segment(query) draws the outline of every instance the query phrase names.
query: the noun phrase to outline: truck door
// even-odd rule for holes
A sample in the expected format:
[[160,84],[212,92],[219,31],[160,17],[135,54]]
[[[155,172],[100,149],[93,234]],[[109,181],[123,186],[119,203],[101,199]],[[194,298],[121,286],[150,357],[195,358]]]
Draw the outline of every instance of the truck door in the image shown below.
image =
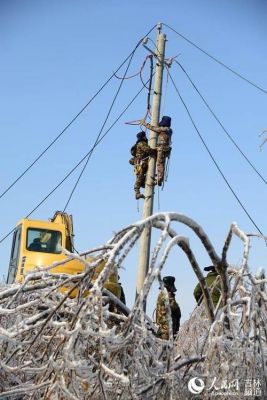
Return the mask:
[[19,259],[20,253],[21,241],[21,237],[22,225],[18,226],[14,232],[10,259],[9,269],[8,274],[7,283],[13,283],[15,280],[18,268]]

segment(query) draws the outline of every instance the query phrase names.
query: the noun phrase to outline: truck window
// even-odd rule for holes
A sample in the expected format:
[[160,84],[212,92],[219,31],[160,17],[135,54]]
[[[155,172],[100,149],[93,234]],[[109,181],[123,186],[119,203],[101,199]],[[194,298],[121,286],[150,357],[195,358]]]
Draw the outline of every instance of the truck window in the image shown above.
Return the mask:
[[18,264],[20,250],[21,236],[21,226],[19,226],[15,231],[13,235],[13,239],[11,252],[9,268],[8,274],[7,283],[13,283],[17,272]]
[[61,254],[62,236],[60,231],[32,228],[27,228],[27,241],[26,246],[27,250],[37,252],[57,254]]

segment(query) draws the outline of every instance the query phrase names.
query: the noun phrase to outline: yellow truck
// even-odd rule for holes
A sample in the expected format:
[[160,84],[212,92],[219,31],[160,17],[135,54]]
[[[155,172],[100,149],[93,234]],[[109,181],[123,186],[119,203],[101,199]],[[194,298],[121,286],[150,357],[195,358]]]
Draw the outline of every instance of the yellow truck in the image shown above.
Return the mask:
[[[73,237],[74,239],[72,216],[64,212],[57,211],[54,215],[52,219],[46,221],[25,219],[20,220],[16,226],[13,236],[7,283],[22,282],[26,273],[35,269],[50,265],[54,263],[62,261],[68,258],[61,249],[64,248],[70,252],[74,252]],[[51,269],[52,273],[65,273],[73,275],[82,273],[84,269],[84,264],[76,259],[74,259]],[[121,294],[121,287],[118,281],[118,277],[117,270],[113,270],[105,284],[106,288],[119,298]],[[104,266],[104,262],[96,269],[95,278],[100,272]],[[90,257],[90,261],[94,258]]]

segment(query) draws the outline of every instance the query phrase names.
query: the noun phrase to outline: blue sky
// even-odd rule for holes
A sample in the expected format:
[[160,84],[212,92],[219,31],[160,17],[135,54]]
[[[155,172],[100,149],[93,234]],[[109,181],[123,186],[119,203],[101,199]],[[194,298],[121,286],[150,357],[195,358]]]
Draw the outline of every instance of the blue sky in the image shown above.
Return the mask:
[[[58,134],[93,95],[133,49],[140,38],[159,21],[164,22],[190,39],[208,52],[263,88],[267,89],[266,1],[253,0],[189,1],[126,1],[45,0],[0,0],[0,107],[1,144],[0,149],[0,192],[4,190]],[[205,150],[170,82],[166,87],[166,78],[164,84],[165,101],[162,113],[173,116],[173,148],[168,181],[160,195],[160,210],[181,212],[193,218],[201,224],[220,253],[231,222],[236,221],[244,231],[252,232],[256,230],[225,184]],[[143,93],[96,149],[67,210],[73,214],[77,249],[81,251],[103,243],[122,227],[141,218],[142,201],[138,211],[133,192],[134,176],[128,161],[130,157],[129,149],[135,141],[136,127],[125,125],[125,121],[141,118],[145,113],[147,93]],[[166,57],[179,55],[179,60],[229,132],[259,171],[266,177],[267,157],[267,146],[259,151],[261,140],[257,134],[267,127],[266,114],[267,96],[221,67],[164,26],[167,37]],[[58,183],[92,146],[107,113],[120,81],[115,78],[53,147],[24,178],[1,199],[1,238],[13,228],[18,220],[29,213]],[[266,233],[266,186],[245,162],[205,107],[183,73],[173,64],[171,73],[202,135],[233,188],[261,230]],[[176,275],[178,292],[177,296],[185,319],[194,306],[192,293],[196,280],[186,259],[179,251],[175,249],[164,272]],[[79,173],[79,168],[32,216],[36,219],[48,219],[57,210],[63,209]],[[141,87],[141,80],[137,77],[124,83],[107,125],[111,124]],[[133,302],[137,269],[135,251],[120,274],[129,305]],[[266,267],[266,247],[258,240],[253,240],[250,263],[253,270],[259,266]],[[176,226],[177,232],[188,236],[201,267],[211,263],[191,231],[181,226]],[[11,237],[1,244],[0,277],[7,274]],[[129,74],[138,71],[147,54],[146,50],[140,46],[133,59]],[[229,261],[237,265],[241,261],[242,245],[235,239]],[[151,295],[149,311],[153,310],[157,289],[156,285]],[[157,32],[153,31],[149,37],[154,40]],[[159,211],[156,199],[154,210]]]

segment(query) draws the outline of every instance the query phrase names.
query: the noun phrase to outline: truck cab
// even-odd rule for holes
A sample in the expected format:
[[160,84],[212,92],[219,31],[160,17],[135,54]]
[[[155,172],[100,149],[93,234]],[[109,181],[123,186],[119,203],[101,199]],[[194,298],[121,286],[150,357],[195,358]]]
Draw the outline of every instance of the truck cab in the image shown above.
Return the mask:
[[[62,247],[73,253],[73,230],[72,217],[68,214],[57,211],[52,219],[47,221],[39,220],[31,220],[26,218],[19,221],[14,231],[12,244],[7,283],[23,282],[26,272],[33,271],[37,268],[40,269],[62,261],[67,260],[67,256],[63,252]],[[61,265],[56,266],[51,269],[51,273],[64,273],[74,275],[84,272],[84,264],[76,259],[72,259]],[[104,286],[119,298],[121,290],[118,281],[117,271],[111,273]],[[96,270],[94,280],[104,267],[104,261]],[[87,261],[93,261],[92,257]]]

